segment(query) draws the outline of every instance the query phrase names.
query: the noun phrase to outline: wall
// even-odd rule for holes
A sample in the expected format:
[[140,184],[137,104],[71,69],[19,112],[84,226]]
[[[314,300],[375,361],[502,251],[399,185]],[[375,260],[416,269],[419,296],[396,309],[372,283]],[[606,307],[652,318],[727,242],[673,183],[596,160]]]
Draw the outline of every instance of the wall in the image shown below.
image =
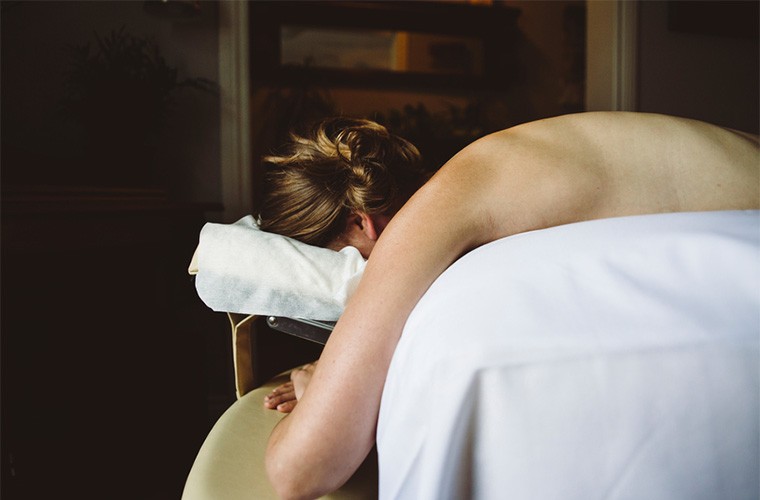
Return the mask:
[[[61,115],[61,104],[65,87],[65,74],[72,62],[67,47],[95,41],[94,33],[102,37],[121,28],[138,37],[155,40],[168,64],[177,69],[179,78],[200,77],[215,81],[218,77],[218,50],[217,3],[202,2],[199,16],[187,19],[170,19],[155,17],[144,10],[143,2],[131,1],[87,2],[72,1],[68,2],[2,2],[2,56],[1,60],[2,98],[3,180],[9,184],[87,184],[87,177],[76,175],[82,167],[82,131]],[[160,145],[162,179],[171,179],[164,184],[171,198],[190,201],[221,202],[219,163],[219,96],[182,88],[173,95],[173,105],[169,112],[167,129]],[[103,158],[99,168],[109,169],[109,158]]]
[[583,111],[583,99],[585,59],[584,43],[585,39],[585,1],[559,1],[507,0],[505,4],[521,9],[518,25],[523,35],[520,51],[523,64],[526,69],[523,84],[512,90],[523,98],[524,116],[523,120],[528,120],[558,115],[570,112]]
[[753,38],[743,38],[672,31],[668,29],[668,2],[656,1],[646,1],[639,4],[639,22],[638,111],[657,112],[699,119],[725,126],[757,133],[759,125],[758,118],[758,64],[760,60],[757,35]]
[[[189,469],[212,423],[233,399],[227,318],[208,309],[197,296],[186,270],[206,214],[221,202],[220,171],[219,95],[181,87],[173,94],[157,153],[161,184],[142,184],[145,179],[125,177],[120,168],[140,170],[142,161],[125,161],[140,144],[128,144],[93,158],[85,128],[62,108],[71,60],[70,46],[79,46],[120,29],[138,38],[154,39],[168,65],[177,69],[179,79],[199,77],[214,81],[218,78],[218,3],[203,2],[198,16],[185,19],[155,17],[147,12],[142,1],[1,2],[0,109],[2,168],[0,335],[2,399],[2,445],[0,489],[1,498],[179,498]],[[101,109],[119,124],[125,93],[108,92]]]

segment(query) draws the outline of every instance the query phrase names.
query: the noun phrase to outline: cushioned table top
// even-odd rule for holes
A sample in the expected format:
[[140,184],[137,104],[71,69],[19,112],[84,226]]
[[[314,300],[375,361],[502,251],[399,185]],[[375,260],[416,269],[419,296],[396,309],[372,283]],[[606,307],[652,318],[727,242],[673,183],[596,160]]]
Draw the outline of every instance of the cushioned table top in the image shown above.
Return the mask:
[[[272,429],[284,415],[263,407],[263,397],[279,384],[287,380],[288,376],[280,376],[261,387],[248,393],[233,404],[216,423],[199,452],[185,485],[182,500],[274,500],[278,498],[267,478],[264,466],[264,459],[267,442]],[[325,497],[329,499],[355,500],[377,498],[377,468],[376,455],[374,451],[357,473],[338,491]]]

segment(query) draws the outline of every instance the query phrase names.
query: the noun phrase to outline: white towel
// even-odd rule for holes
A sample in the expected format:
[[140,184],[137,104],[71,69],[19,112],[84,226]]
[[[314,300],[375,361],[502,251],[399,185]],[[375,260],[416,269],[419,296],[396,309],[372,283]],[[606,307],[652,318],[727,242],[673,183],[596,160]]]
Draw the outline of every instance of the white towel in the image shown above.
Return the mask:
[[252,216],[247,216],[232,224],[207,223],[201,230],[198,247],[189,271],[196,274],[196,289],[203,302],[213,310],[249,314],[285,316],[321,320],[337,320],[361,278],[366,262],[356,248],[347,247],[338,252],[306,244],[277,234],[261,231]]

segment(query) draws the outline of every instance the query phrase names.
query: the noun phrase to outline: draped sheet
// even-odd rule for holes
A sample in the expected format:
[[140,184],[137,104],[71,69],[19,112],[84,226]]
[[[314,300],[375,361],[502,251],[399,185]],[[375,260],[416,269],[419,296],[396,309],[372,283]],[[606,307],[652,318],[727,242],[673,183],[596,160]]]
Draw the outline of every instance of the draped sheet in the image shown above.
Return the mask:
[[395,353],[383,393],[377,435],[381,498],[426,499],[733,499],[758,497],[760,395],[760,211],[731,211],[638,216],[583,222],[509,237],[478,248],[455,263],[431,286],[408,320]]

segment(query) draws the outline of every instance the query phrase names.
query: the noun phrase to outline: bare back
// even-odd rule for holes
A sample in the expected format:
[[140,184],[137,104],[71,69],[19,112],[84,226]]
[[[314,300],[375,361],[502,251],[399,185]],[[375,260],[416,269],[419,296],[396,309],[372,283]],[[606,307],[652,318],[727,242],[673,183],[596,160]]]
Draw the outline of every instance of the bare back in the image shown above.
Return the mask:
[[461,179],[444,179],[442,183],[465,182],[479,185],[481,192],[472,195],[493,222],[492,231],[485,239],[489,240],[519,232],[571,222],[608,217],[662,212],[747,209],[760,208],[760,152],[757,141],[751,136],[697,121],[654,114],[600,112],[570,115],[529,123],[490,135],[466,148],[443,168],[452,170],[441,174]]

